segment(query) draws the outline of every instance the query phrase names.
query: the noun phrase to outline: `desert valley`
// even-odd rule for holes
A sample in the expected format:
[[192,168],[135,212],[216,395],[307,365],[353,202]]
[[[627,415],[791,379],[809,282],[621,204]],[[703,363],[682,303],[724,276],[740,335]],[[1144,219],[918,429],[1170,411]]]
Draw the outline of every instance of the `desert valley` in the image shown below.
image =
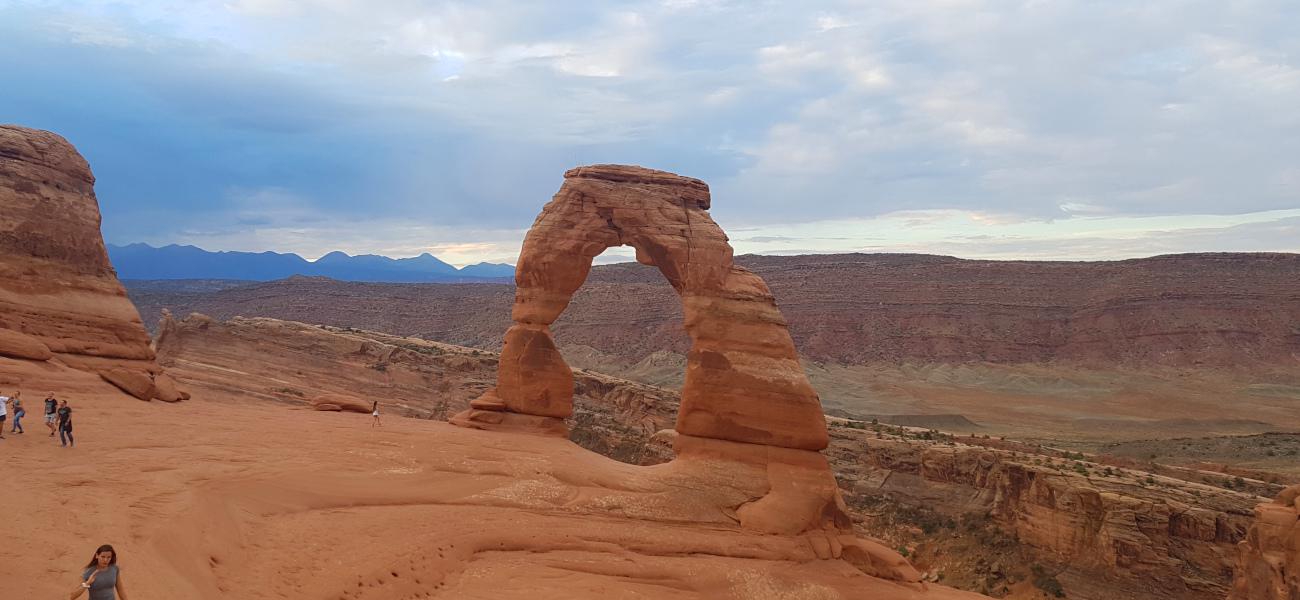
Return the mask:
[[[74,589],[88,547],[115,544],[134,598],[603,598],[906,599],[1009,598],[1294,600],[1300,596],[1300,258],[1293,254],[1189,254],[1110,262],[977,261],[925,255],[733,256],[726,234],[710,219],[711,190],[700,180],[637,167],[598,165],[572,169],[527,236],[514,283],[368,283],[299,276],[270,282],[119,280],[105,250],[90,166],[67,141],[50,132],[0,125],[0,395],[19,389],[30,408],[51,392],[76,410],[76,446],[61,448],[34,417],[0,443],[0,506],[19,507],[0,544],[0,589],[15,598],[55,597]],[[591,267],[593,258],[620,244],[635,247],[639,263]],[[382,427],[369,416],[374,400],[381,405]]]

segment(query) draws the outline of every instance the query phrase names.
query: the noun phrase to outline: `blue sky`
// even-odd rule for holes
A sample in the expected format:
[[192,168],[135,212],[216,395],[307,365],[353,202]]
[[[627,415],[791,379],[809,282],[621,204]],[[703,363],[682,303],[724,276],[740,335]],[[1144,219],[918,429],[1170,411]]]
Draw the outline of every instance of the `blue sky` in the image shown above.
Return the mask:
[[[513,260],[524,232],[569,167],[598,161],[641,164],[702,178],[713,186],[714,213],[740,252],[910,251],[997,258],[1105,259],[1189,251],[1300,251],[1300,5],[1291,0],[1129,1],[856,0],[791,2],[695,0],[529,2],[376,0],[0,1],[0,120],[59,132],[76,144],[94,168],[108,242],[188,243],[211,249],[293,251],[312,258],[333,249],[407,257],[427,250],[455,264]],[[611,249],[605,261],[631,255]]]

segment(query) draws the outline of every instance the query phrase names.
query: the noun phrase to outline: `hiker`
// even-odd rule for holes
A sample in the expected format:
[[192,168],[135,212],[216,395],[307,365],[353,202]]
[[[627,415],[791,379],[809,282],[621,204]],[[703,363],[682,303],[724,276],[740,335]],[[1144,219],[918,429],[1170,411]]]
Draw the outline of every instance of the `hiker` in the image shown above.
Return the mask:
[[382,426],[380,419],[380,415],[378,407],[378,402],[374,400],[372,407],[372,417],[373,415],[372,427],[378,426]]
[[56,434],[56,426],[58,402],[54,397],[54,393],[50,392],[44,402],[45,411],[44,414],[45,423],[50,431],[49,436],[53,438]]
[[73,427],[71,419],[72,410],[65,399],[60,402],[60,408],[57,410],[59,438],[63,447],[71,445],[75,447],[75,443],[73,439]]
[[22,404],[21,397],[21,391],[16,391],[11,401],[14,414],[11,430],[12,433],[25,433],[20,420],[25,416],[26,412]]
[[89,591],[89,600],[127,600],[120,569],[117,565],[116,553],[112,546],[106,544],[99,547],[83,572],[82,577],[83,581],[79,586],[70,596],[70,600],[75,600],[85,592]]
[[7,409],[10,398],[0,394],[0,439],[4,439],[3,433],[4,423],[7,417]]

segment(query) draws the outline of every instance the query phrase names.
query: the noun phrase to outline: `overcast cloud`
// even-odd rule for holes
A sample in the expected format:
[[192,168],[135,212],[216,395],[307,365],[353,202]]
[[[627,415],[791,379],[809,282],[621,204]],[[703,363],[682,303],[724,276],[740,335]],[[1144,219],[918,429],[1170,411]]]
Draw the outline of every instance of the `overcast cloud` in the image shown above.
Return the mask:
[[524,231],[570,166],[596,162],[635,163],[700,177],[714,188],[714,214],[744,252],[914,251],[1006,258],[1116,258],[1172,251],[1223,250],[1300,251],[1295,212],[1300,203],[1300,6],[1294,0],[1124,1],[859,0],[791,2],[703,0],[522,2],[296,0],[0,2],[0,120],[57,131],[76,143],[96,172],[109,242],[193,243],[211,249],[296,251],[312,257],[334,249],[405,256],[428,250],[457,263],[512,260]]

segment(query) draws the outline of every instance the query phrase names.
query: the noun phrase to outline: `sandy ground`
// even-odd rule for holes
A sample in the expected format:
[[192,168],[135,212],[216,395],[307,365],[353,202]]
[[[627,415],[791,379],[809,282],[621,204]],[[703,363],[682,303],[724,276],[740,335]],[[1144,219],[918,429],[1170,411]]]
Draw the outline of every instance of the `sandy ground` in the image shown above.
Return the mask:
[[[632,466],[606,459],[558,438],[464,430],[439,422],[386,417],[382,428],[371,428],[368,416],[317,412],[204,397],[176,405],[138,402],[85,378],[68,381],[78,445],[62,449],[29,414],[26,435],[8,434],[0,444],[0,500],[8,516],[0,533],[0,585],[4,598],[55,598],[76,588],[79,572],[99,544],[110,543],[118,549],[125,582],[132,599],[279,598],[377,599],[422,598],[866,598],[879,599],[976,597],[933,586],[928,591],[867,577],[840,560],[816,560],[804,538],[756,535],[740,531],[721,505],[740,501],[726,466]],[[50,370],[26,374],[28,406],[36,406],[55,376],[78,377]],[[0,390],[14,377],[0,365]]]

